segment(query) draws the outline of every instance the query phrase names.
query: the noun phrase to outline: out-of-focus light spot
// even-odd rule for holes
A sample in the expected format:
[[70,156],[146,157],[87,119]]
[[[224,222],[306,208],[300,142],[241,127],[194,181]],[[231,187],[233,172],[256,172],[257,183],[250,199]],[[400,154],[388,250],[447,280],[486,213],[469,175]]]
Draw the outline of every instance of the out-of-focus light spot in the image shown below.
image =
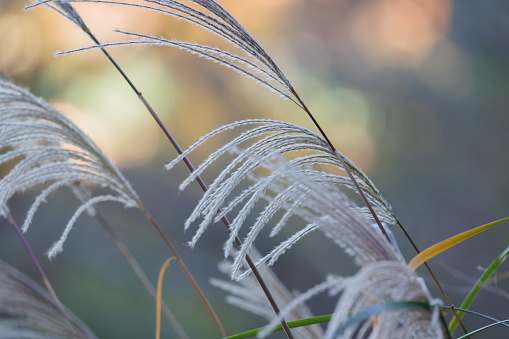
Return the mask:
[[[121,167],[139,166],[151,160],[159,150],[160,137],[162,133],[137,97],[122,80],[113,68],[106,71],[84,72],[76,74],[67,88],[67,97],[63,99],[66,103],[57,102],[58,107],[89,135],[108,156]],[[124,61],[124,68],[162,119],[172,111],[175,99],[174,89],[171,74],[153,59],[150,63],[144,62],[128,63]]]
[[[191,93],[178,98],[179,105],[175,108],[179,113],[172,117],[170,124],[175,130],[175,136],[182,145],[190,145],[196,142],[197,135],[202,135],[208,133],[212,129],[217,128],[222,125],[222,119],[227,120],[223,111],[223,107],[218,99],[217,94],[200,86],[194,86],[192,82],[179,85],[192,86],[192,89],[185,89]],[[213,140],[209,145],[213,145],[218,140]]]
[[369,60],[375,65],[382,66],[388,64],[407,66],[413,66],[419,64],[428,54],[436,43],[442,39],[446,33],[450,22],[451,5],[449,0],[424,0],[420,1],[404,0],[377,0],[363,3],[356,10],[351,20],[350,27],[351,36],[355,44],[365,56]]
[[0,71],[12,76],[30,72],[35,68],[40,59],[40,54],[42,46],[42,38],[36,22],[25,14],[13,15],[3,15],[0,21],[0,51]]
[[450,97],[456,98],[460,98],[469,94],[472,90],[473,78],[471,66],[469,61],[461,50],[452,43],[447,41],[443,41],[437,45],[433,51],[423,64],[417,69],[417,73],[422,80],[429,86],[438,92],[443,92]]
[[362,128],[367,128],[369,121],[369,103],[367,98],[361,93],[353,89],[338,87],[330,89],[325,89],[317,93],[312,97],[310,98],[309,105],[322,116],[330,120],[345,122],[346,121],[359,126]]
[[375,164],[376,160],[375,154],[376,150],[375,142],[372,134],[368,130],[361,128],[357,125],[347,123],[337,127],[340,133],[337,134],[333,134],[333,138],[338,141],[335,143],[336,147],[365,172],[369,172]]
[[370,127],[370,102],[362,93],[353,89],[343,88],[340,87],[318,92],[309,101],[309,106],[315,114],[319,114],[322,121],[322,126],[340,152],[344,154],[365,171],[369,171],[375,161],[375,153],[376,149],[373,134]]
[[139,166],[144,164],[151,160],[156,154],[158,150],[158,145],[157,130],[146,124],[136,124],[136,128],[132,125],[127,125],[127,122],[120,123],[118,117],[111,116],[100,116],[84,110],[68,103],[57,102],[52,104],[67,116],[94,141],[103,152],[118,166],[122,168]]

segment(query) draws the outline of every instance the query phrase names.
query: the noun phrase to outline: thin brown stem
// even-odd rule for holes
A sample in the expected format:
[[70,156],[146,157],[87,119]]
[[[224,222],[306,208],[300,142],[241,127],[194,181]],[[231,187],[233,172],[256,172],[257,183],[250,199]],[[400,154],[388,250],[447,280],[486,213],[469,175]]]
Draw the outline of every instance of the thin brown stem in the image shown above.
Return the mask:
[[68,313],[59,299],[56,294],[50,282],[36,257],[27,241],[16,222],[10,213],[7,213],[7,220],[11,225],[22,242],[36,268],[40,275],[43,282],[51,297],[54,301],[57,307],[62,314],[74,338],[79,338],[73,326]]
[[[451,308],[451,310],[455,318],[458,322],[459,325],[465,334],[469,333],[467,331],[467,330],[464,325],[460,320],[460,316],[458,314],[454,305],[449,304]],[[469,338],[470,338],[470,336],[466,337]]]
[[[197,293],[215,322],[223,336],[227,336],[226,332],[220,320],[205,296],[203,292],[180,257],[175,249],[154,219],[140,201],[138,200],[138,206],[145,216],[154,227],[161,237],[176,259],[179,265],[189,281]],[[135,86],[112,57],[101,44],[87,26],[84,23],[80,28],[97,44],[103,53],[119,72],[147,108],[156,121],[160,126],[164,126],[164,125],[157,115],[142,95],[142,94]],[[163,130],[166,135],[171,137],[172,145],[175,142],[165,127]]]
[[[468,332],[460,317],[455,310],[454,307],[437,278],[426,261],[424,264],[435,283],[439,289],[449,307],[451,308],[453,315],[458,322],[458,324],[464,333],[467,334]],[[420,251],[410,236],[406,231],[398,219],[396,218],[397,225],[402,229],[405,235],[416,252],[420,254]]]
[[[290,91],[294,96],[298,102],[298,106],[302,108],[306,112],[333,152],[339,159],[344,169],[347,173],[350,179],[354,184],[358,192],[361,196],[363,200],[381,231],[390,243],[392,243],[389,238],[377,215],[348,167],[341,154],[336,149],[326,134],[298,94],[292,87]],[[427,263],[425,265],[446,301],[449,306],[453,309],[453,307],[443,288]],[[396,218],[397,224],[403,232],[418,254],[419,250],[408,233]],[[466,335],[468,333],[464,325],[456,312],[452,312]]]
[[372,216],[379,228],[382,233],[390,243],[392,243],[386,231],[370,203],[347,165],[343,157],[336,149],[322,128],[293,87],[291,87],[290,90],[295,97],[299,103],[299,106],[305,111],[321,134],[331,149],[331,150],[340,161],[344,169],[348,175],[350,179],[355,186],[358,192],[362,198],[365,204],[368,208]]
[[[100,48],[103,53],[110,61],[128,83],[154,119],[172,145],[179,154],[183,153],[182,149],[151,106],[146,100],[142,94],[131,81],[125,73],[107,51],[102,46],[99,42],[86,26],[85,26],[84,30]],[[293,336],[285,319],[281,316],[279,308],[254,263],[250,257],[246,254],[246,260],[261,287],[264,292],[276,315],[280,316],[282,326],[288,338],[293,339]],[[196,180],[204,192],[208,190],[207,186],[199,175]],[[194,172],[194,167],[188,158],[184,156],[183,161],[191,172]],[[226,217],[221,218],[229,232],[230,230],[230,223]],[[243,243],[237,236],[235,240],[239,247]],[[155,227],[161,235],[162,234],[159,227]],[[209,309],[210,305],[205,305]],[[152,222],[154,219],[148,219]],[[178,260],[179,264],[182,261]]]

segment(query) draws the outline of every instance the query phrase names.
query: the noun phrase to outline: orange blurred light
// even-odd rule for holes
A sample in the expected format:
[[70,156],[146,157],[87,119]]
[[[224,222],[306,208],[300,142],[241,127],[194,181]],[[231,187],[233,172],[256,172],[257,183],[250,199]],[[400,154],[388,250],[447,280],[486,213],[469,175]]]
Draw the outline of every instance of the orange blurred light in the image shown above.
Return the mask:
[[23,14],[8,14],[3,16],[0,22],[0,46],[4,47],[0,49],[0,71],[12,76],[30,72],[35,68],[40,60],[42,45],[42,37],[36,23],[27,16]]
[[351,20],[350,27],[351,36],[362,53],[375,64],[381,65],[392,64],[407,66],[413,66],[419,64],[428,54],[436,43],[440,41],[446,35],[450,23],[451,5],[450,0],[424,0],[420,1],[404,0],[378,0],[368,2],[358,7]]

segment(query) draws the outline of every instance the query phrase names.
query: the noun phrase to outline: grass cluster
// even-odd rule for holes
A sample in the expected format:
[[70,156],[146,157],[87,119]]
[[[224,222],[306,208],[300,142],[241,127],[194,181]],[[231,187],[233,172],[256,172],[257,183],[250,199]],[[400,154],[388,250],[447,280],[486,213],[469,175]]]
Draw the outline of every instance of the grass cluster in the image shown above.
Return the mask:
[[[46,7],[66,18],[90,39],[92,45],[56,54],[63,55],[89,50],[102,53],[128,84],[168,141],[179,155],[165,166],[169,171],[183,162],[190,172],[180,185],[181,191],[196,181],[204,193],[182,227],[195,232],[187,245],[196,247],[213,224],[222,223],[229,233],[222,246],[225,259],[219,269],[229,276],[229,280],[212,279],[212,284],[228,293],[230,304],[267,319],[267,326],[231,336],[213,306],[175,248],[171,239],[149,211],[127,179],[85,133],[74,123],[46,102],[8,80],[0,80],[0,165],[7,169],[0,181],[0,215],[16,232],[39,271],[47,291],[12,267],[0,261],[0,338],[95,338],[94,334],[61,303],[25,237],[42,203],[63,187],[69,187],[80,203],[59,237],[46,253],[51,260],[61,253],[73,227],[80,216],[85,213],[95,218],[115,244],[138,278],[153,297],[156,308],[155,335],[159,339],[162,315],[170,324],[181,339],[189,337],[172,308],[165,304],[162,295],[164,272],[172,260],[178,265],[218,328],[210,337],[230,338],[267,337],[277,330],[291,338],[467,338],[492,326],[507,326],[504,320],[473,312],[469,308],[485,284],[490,280],[509,253],[506,248],[481,275],[458,308],[452,303],[427,261],[469,238],[509,220],[500,219],[461,233],[421,251],[373,181],[336,147],[298,91],[273,58],[231,13],[214,0],[173,1],[169,0],[108,1],[99,0],[39,1],[26,8]],[[108,51],[112,47],[137,45],[175,47],[234,70],[292,103],[297,113],[307,116],[314,126],[315,131],[292,123],[271,119],[247,119],[224,125],[203,136],[194,144],[184,150],[136,85]],[[128,40],[106,43],[99,40],[72,4],[77,2],[93,5],[126,6],[141,11],[151,11],[188,22],[217,36],[230,45],[229,49],[126,31],[116,31]],[[320,233],[334,244],[331,253],[340,248],[351,257],[358,270],[352,277],[332,271],[322,282],[302,293],[291,292],[283,283],[272,268],[279,258],[299,242],[306,241],[311,233]],[[158,281],[154,284],[100,211],[99,203],[111,201],[139,210],[160,236],[171,257],[161,269]],[[29,190],[38,191],[20,226],[9,211],[9,202],[17,194]],[[196,166],[188,155],[226,132],[234,132],[232,136]],[[335,305],[332,314],[315,316],[306,305],[307,301],[326,291]],[[270,238],[284,235],[282,241],[270,251],[257,250],[254,243],[267,234]],[[484,328],[472,329],[461,320],[466,312],[489,320],[490,324]],[[423,278],[415,272],[422,264],[442,295],[432,296]],[[415,252],[402,254],[392,231],[402,233]],[[219,159],[229,159],[207,184],[201,175],[214,171]]]

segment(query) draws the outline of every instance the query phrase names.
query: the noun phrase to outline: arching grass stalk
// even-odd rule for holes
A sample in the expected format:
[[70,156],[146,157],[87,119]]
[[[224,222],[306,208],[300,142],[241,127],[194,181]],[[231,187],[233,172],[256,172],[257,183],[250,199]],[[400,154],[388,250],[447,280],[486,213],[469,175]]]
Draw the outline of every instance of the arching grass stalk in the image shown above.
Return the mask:
[[[175,149],[179,154],[183,154],[183,150],[166,127],[157,114],[146,100],[142,94],[134,85],[120,67],[106,50],[101,45],[97,40],[93,41],[97,43],[101,50],[125,79],[137,95],[139,99],[145,106],[151,115]],[[258,281],[262,289],[266,295],[269,302],[277,315],[280,315],[280,310],[258,271],[252,259],[247,254],[246,260]],[[289,339],[293,339],[293,336],[284,318],[282,318],[281,323]],[[197,176],[196,180],[204,192],[205,192],[209,189],[201,177],[202,176]],[[182,159],[190,171],[193,172],[195,168],[187,156]],[[230,221],[224,216],[222,220],[228,230],[230,230]],[[235,239],[238,246],[242,245],[240,238],[236,237]],[[221,213],[220,209],[217,213]],[[153,219],[148,219],[152,222]],[[206,305],[208,309],[210,307]],[[181,262],[177,259],[179,263]]]
[[[87,34],[119,72],[139,98],[175,149],[180,154],[184,153],[182,149],[173,137],[159,117],[147,101],[114,59],[106,50],[84,22],[83,20],[75,10],[70,3],[62,1],[53,1],[60,9],[50,6],[46,0],[38,2],[45,4],[65,17],[76,24],[82,30]],[[154,226],[163,239],[170,250],[175,256],[177,261],[200,297],[211,314],[224,336],[226,336],[224,329],[215,313],[202,292],[181,260],[177,253],[153,218],[139,201],[139,207],[143,212],[147,218]],[[276,315],[280,316],[280,310],[264,281],[251,258],[247,254],[246,260],[264,292]],[[284,318],[280,317],[282,326],[289,339],[293,339],[293,336]],[[194,171],[194,167],[188,158],[185,156],[183,160],[191,172]],[[204,191],[207,191],[207,186],[199,175],[196,180]],[[225,216],[222,220],[228,230],[230,230],[230,223]],[[237,236],[235,240],[239,247],[243,244]]]
[[[196,2],[222,21],[218,21],[212,16],[207,15],[202,12],[193,10],[183,5],[173,12],[156,9],[156,10],[185,19],[197,25],[210,30],[245,51],[263,65],[261,68],[241,57],[217,49],[195,44],[171,42],[153,37],[123,32],[123,34],[131,35],[143,39],[137,43],[147,43],[166,44],[181,48],[227,66],[250,77],[284,97],[294,102],[307,113],[324,137],[332,152],[338,159],[347,173],[352,183],[358,191],[382,233],[388,238],[384,228],[369,201],[352,173],[356,174],[362,182],[372,188],[368,180],[352,165],[337,151],[289,81],[271,58],[259,44],[252,37],[230,14],[214,1]],[[121,73],[161,127],[177,150],[180,149],[169,133],[165,130],[164,126],[137,89],[133,85],[107,52],[86,26],[69,2],[65,1],[54,1],[53,3],[62,10],[62,14],[79,26],[83,31],[89,35],[96,44]],[[283,90],[279,90],[253,73],[235,65],[235,62],[264,75],[280,84]],[[183,159],[192,171],[192,166],[188,160]],[[153,1],[163,7],[163,2]],[[202,189],[206,190],[206,186],[200,182]],[[283,93],[285,89],[289,91],[290,95]],[[188,18],[176,13],[187,14]],[[374,195],[378,195],[377,191],[373,190]],[[390,220],[395,221],[392,215]],[[170,2],[174,5],[178,2]],[[129,44],[135,42],[125,42]]]
[[[348,166],[347,165],[343,157],[336,149],[318,122],[297,93],[292,87],[290,90],[298,102],[298,106],[302,108],[307,114],[309,116],[313,123],[324,138],[331,149],[337,156],[341,162],[344,169],[355,186],[369,210],[380,230],[390,243],[392,243],[373,208],[363,192]],[[442,294],[453,313],[454,317],[464,333],[467,334],[468,332],[454,308],[444,289],[427,263],[424,264]],[[397,218],[396,219],[397,224],[418,254],[420,252],[413,240]],[[441,314],[440,316],[443,322],[444,320]],[[444,331],[449,331],[446,327]]]
[[[468,332],[465,326],[461,320],[460,315],[456,311],[454,306],[448,297],[445,291],[439,282],[433,271],[431,269],[427,262],[425,262],[424,265],[428,271],[438,288],[452,312],[454,318],[464,333],[467,334]],[[396,217],[397,224],[403,232],[416,252],[417,252],[419,255],[420,251],[410,236],[397,218]],[[441,318],[444,317],[440,314]]]
[[[138,195],[120,172],[92,141],[72,122],[51,106],[28,91],[9,82],[0,80],[0,106],[2,106],[0,117],[0,128],[1,132],[0,149],[3,149],[0,165],[14,159],[20,159],[0,181],[0,202],[2,217],[8,217],[6,204],[13,195],[41,185],[45,185],[27,211],[25,221],[19,231],[26,232],[32,223],[36,212],[49,195],[64,186],[69,187],[82,203],[75,211],[66,226],[59,240],[55,242],[46,253],[50,260],[63,251],[63,246],[77,219],[85,212],[96,216],[95,204],[106,201],[112,201],[123,203],[125,207],[136,207],[139,202]],[[114,194],[93,195],[82,187],[81,182],[109,187]],[[48,299],[59,314],[61,306],[50,295]],[[43,329],[47,321],[43,321]],[[13,218],[10,222],[14,225]]]

